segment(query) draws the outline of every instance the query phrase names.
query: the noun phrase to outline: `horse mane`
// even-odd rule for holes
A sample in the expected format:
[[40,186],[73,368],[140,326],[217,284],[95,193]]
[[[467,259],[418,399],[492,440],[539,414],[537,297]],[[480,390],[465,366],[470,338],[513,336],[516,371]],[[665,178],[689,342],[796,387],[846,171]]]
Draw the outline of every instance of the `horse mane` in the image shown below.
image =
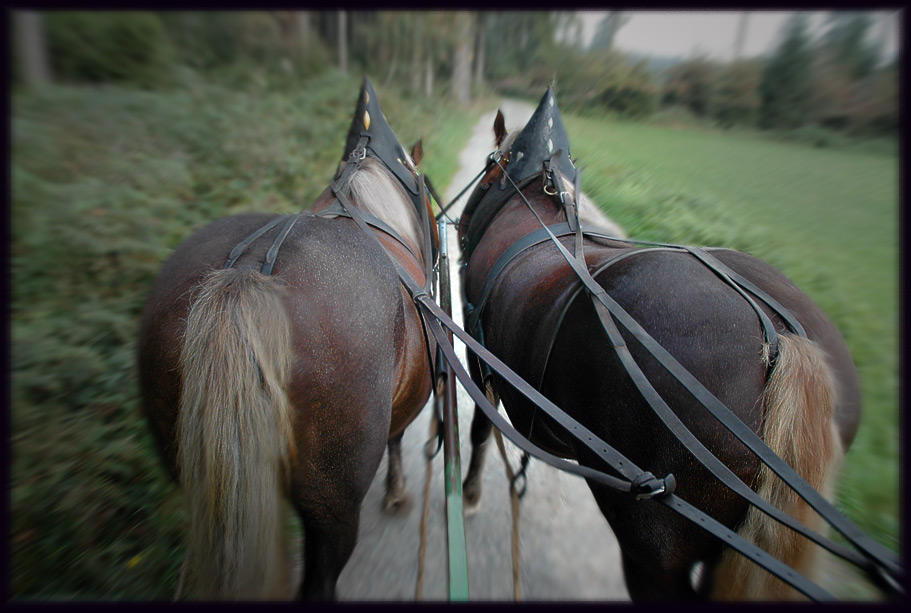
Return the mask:
[[[596,226],[604,230],[607,234],[620,238],[627,238],[628,236],[621,226],[612,220],[583,192],[577,200],[579,216],[580,221],[584,224]],[[575,186],[561,173],[566,189],[570,192],[571,196],[575,198]]]
[[[356,169],[340,187],[360,209],[371,214],[386,223],[410,243],[415,252],[424,255],[421,223],[414,205],[404,188],[389,170],[379,161],[370,156],[359,162]],[[343,162],[341,168],[348,162]]]

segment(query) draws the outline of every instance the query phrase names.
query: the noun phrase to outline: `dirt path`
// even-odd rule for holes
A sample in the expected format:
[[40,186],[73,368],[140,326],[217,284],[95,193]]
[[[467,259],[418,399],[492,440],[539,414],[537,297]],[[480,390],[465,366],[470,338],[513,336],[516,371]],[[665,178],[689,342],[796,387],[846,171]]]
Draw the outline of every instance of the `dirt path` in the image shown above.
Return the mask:
[[[524,600],[629,600],[622,578],[618,545],[583,480],[563,473],[533,460],[528,469],[528,491],[521,503],[521,589]],[[404,468],[412,504],[408,515],[392,517],[380,511],[387,462],[385,457],[363,505],[358,544],[337,585],[340,600],[414,600],[425,466],[421,449],[428,436],[429,406],[406,432],[403,443]],[[471,600],[512,600],[511,515],[504,465],[497,450],[492,445],[484,476],[481,509],[465,521]],[[434,460],[423,597],[427,600],[444,600],[448,598],[442,452]],[[486,157],[493,149],[494,108],[480,119],[469,142],[460,155],[460,168],[444,198],[448,203],[479,171]],[[470,451],[469,431],[474,405],[462,387],[457,391],[462,465],[466,469]],[[456,267],[459,253],[455,232],[449,231],[449,247],[453,284],[453,318],[460,324],[462,320]],[[503,101],[501,105],[508,126],[524,125],[534,109],[523,102]],[[516,466],[519,454],[509,443],[511,463]],[[453,217],[457,217],[467,196],[454,206]],[[456,341],[456,353],[464,357],[464,345]]]

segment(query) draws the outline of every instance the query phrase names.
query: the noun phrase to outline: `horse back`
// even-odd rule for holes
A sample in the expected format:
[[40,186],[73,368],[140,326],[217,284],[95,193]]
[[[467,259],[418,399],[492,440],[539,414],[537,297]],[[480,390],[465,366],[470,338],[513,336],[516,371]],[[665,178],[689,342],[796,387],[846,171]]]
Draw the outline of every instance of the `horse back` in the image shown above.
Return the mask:
[[[419,317],[410,301],[406,301],[398,278],[386,254],[372,241],[366,240],[350,220],[301,216],[282,245],[272,273],[288,287],[283,303],[292,330],[293,376],[287,390],[295,407],[294,426],[296,433],[312,431],[307,422],[335,423],[335,438],[357,440],[358,432],[381,438],[380,451],[395,421],[400,430],[408,417],[393,419],[393,412],[415,414],[423,404],[417,396],[429,394],[429,373]],[[232,248],[276,216],[268,214],[244,214],[216,220],[199,230],[182,243],[163,266],[143,310],[139,339],[139,371],[143,402],[160,449],[174,474],[176,413],[181,389],[180,354],[187,316],[198,288],[209,271],[224,267]],[[279,227],[252,243],[234,267],[259,270]],[[392,407],[396,399],[410,407]],[[308,449],[308,441],[299,441],[300,448]]]

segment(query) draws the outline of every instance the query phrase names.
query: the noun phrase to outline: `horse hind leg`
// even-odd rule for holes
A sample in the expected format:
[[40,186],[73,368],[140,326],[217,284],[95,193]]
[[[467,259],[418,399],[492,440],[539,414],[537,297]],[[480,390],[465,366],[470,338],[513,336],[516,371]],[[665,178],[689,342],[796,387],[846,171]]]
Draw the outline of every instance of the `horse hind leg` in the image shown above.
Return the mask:
[[[844,452],[840,443],[834,418],[836,400],[835,383],[823,352],[814,342],[800,336],[779,335],[779,355],[763,394],[763,437],[767,445],[796,471],[808,484],[831,500],[834,493],[834,483]],[[786,584],[733,550],[725,551],[715,576],[713,598],[725,600],[791,600],[803,597]],[[817,571],[819,547],[751,506],[739,531],[743,537],[812,580]],[[763,464],[758,475],[758,495],[814,531],[824,534],[828,526],[793,490]]]
[[[473,515],[479,510],[482,485],[482,476],[484,462],[491,438],[492,423],[476,405],[472,421],[470,437],[472,449],[468,472],[463,484],[463,492],[464,510],[467,515]],[[489,402],[496,408],[499,398],[493,387],[492,381],[488,379],[484,384],[485,394]],[[480,368],[472,368],[472,378],[476,383],[481,379]],[[477,360],[469,360],[474,364]]]
[[387,446],[388,452],[388,468],[386,482],[386,491],[383,501],[383,510],[390,514],[405,514],[410,508],[410,498],[405,488],[405,480],[403,468],[401,444],[404,433],[389,441]]

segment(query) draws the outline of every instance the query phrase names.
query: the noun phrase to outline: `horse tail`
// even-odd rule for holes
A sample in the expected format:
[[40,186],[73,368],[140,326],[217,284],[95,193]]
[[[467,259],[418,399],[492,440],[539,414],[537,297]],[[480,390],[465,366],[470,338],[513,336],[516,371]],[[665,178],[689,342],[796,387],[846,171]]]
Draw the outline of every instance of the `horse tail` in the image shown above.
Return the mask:
[[196,593],[203,599],[256,599],[274,597],[286,570],[286,496],[290,462],[294,456],[290,403],[285,390],[291,367],[290,323],[282,303],[283,287],[278,280],[255,271],[223,269],[208,274],[190,310],[180,358],[182,387],[178,421],[180,481],[189,503],[191,528],[187,551],[187,564]]
[[[783,334],[778,337],[779,353],[763,393],[763,436],[766,444],[798,473],[808,484],[831,500],[834,494],[835,477],[844,454],[834,419],[836,396],[835,383],[824,353],[815,342],[799,336]],[[812,580],[818,561],[819,547],[752,506],[738,532],[746,539]],[[714,596],[719,599],[788,600],[801,597],[794,589],[730,548],[724,554],[716,576]],[[825,533],[828,526],[796,493],[763,463],[757,476],[759,496],[816,532]],[[767,364],[769,350],[766,344],[763,354]]]

